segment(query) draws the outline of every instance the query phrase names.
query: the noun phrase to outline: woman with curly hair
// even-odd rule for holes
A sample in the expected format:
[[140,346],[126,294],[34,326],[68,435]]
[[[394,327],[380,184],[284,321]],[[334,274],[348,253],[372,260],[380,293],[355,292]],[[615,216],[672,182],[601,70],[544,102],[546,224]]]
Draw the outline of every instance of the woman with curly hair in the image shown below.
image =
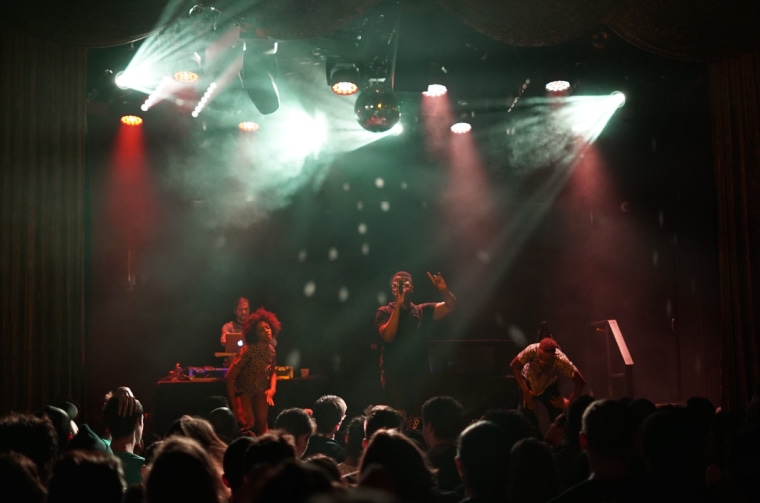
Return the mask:
[[227,392],[231,404],[239,403],[236,412],[238,421],[243,429],[250,429],[258,436],[268,432],[268,418],[269,406],[274,406],[273,397],[276,392],[276,376],[275,371],[276,353],[272,343],[281,330],[281,323],[274,313],[260,307],[248,316],[243,325],[243,332],[246,343],[235,356],[225,376]]

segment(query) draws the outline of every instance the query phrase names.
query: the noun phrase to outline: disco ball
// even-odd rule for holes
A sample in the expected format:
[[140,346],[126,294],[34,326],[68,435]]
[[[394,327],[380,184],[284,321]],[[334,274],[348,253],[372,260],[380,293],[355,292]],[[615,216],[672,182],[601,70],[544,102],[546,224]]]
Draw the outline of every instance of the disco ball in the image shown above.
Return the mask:
[[399,122],[400,114],[398,100],[392,90],[379,87],[374,87],[362,91],[357,97],[354,108],[356,120],[362,128],[371,132],[385,132],[389,130]]

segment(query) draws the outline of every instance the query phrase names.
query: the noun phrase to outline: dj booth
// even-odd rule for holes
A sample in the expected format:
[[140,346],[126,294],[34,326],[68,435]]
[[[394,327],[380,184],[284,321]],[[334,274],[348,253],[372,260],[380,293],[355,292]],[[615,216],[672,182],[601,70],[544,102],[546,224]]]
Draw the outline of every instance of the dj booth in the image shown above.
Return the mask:
[[[430,342],[429,353],[431,379],[426,388],[428,396],[441,395],[452,396],[461,402],[472,418],[478,417],[489,408],[514,408],[518,400],[518,389],[508,364],[516,352],[509,341],[499,340],[448,340]],[[344,398],[349,407],[348,416],[361,414],[366,406],[384,402],[384,395],[379,383],[379,374],[373,377],[348,375],[326,377],[318,375],[293,378],[292,368],[289,378],[279,378],[277,382],[277,392],[274,398],[275,406],[270,408],[268,424],[273,425],[275,418],[283,409],[292,407],[311,408],[316,400],[326,394],[335,394]],[[203,410],[206,400],[213,395],[227,397],[224,379],[219,375],[212,377],[201,374],[196,374],[189,378],[164,380],[157,382],[151,428],[160,435],[177,419],[184,414],[203,416],[209,412]]]
[[[203,416],[210,412],[202,410],[208,398],[214,396],[220,396],[227,397],[225,382],[223,378],[196,378],[191,380],[173,380],[159,381],[156,386],[154,408],[152,419],[152,428],[156,433],[161,434],[166,431],[173,421],[185,414]],[[304,378],[277,380],[277,392],[274,398],[275,406],[270,408],[269,425],[273,424],[276,415],[285,408],[295,407],[310,408],[317,398],[329,392],[329,379],[315,375]]]

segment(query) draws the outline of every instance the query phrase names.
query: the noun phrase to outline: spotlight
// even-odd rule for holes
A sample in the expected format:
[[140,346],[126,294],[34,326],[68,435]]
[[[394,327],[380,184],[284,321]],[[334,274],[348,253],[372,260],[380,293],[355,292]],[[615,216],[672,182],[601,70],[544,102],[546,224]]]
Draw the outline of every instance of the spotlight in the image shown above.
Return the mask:
[[619,91],[615,91],[610,95],[617,104],[617,108],[621,108],[625,105],[626,101],[626,97],[625,96],[622,92]]
[[278,110],[280,103],[279,92],[273,76],[276,70],[276,59],[273,51],[259,51],[254,48],[245,48],[243,56],[243,67],[240,74],[241,81],[249,97],[260,113],[267,115]]
[[199,80],[204,64],[204,58],[198,52],[194,51],[190,53],[186,53],[176,61],[172,62],[170,73],[174,81],[184,85],[193,83]]
[[374,86],[362,91],[357,97],[354,109],[356,119],[360,126],[366,130],[372,132],[385,132],[389,130],[399,122],[400,117],[399,104],[396,96],[393,91],[387,88],[378,86]]
[[570,87],[570,83],[565,80],[553,80],[555,81],[548,82],[545,87],[546,91],[553,94],[565,94],[569,91]]
[[184,84],[188,84],[196,81],[199,79],[199,75],[193,71],[185,70],[175,72],[172,76],[173,80],[179,83]]
[[447,87],[443,85],[439,84],[429,84],[426,92],[425,90],[422,94],[427,97],[439,97],[447,94]]
[[438,97],[447,94],[448,90],[447,86],[448,76],[448,71],[445,66],[433,60],[430,64],[428,72],[428,83],[427,90],[422,93],[424,95],[428,97]]
[[238,123],[238,129],[241,131],[248,133],[252,133],[258,131],[260,128],[259,124],[256,123],[251,121],[247,121],[243,122]]
[[346,66],[334,68],[328,78],[328,83],[335,94],[346,96],[356,94],[359,89],[359,70],[353,65]]
[[143,120],[141,117],[133,115],[125,115],[120,118],[120,122],[125,125],[130,126],[138,126],[142,124]]
[[450,128],[451,131],[456,134],[462,134],[470,132],[472,128],[471,124],[466,122],[460,122],[453,124]]

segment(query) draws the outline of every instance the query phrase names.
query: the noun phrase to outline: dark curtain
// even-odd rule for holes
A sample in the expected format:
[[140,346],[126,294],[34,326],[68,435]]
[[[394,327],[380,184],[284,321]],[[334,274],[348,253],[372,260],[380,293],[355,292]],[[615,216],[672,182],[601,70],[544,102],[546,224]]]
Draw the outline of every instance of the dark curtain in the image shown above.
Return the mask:
[[[86,307],[86,193],[84,164],[86,48],[118,45],[141,38],[187,12],[194,2],[163,0],[134,0],[127,2],[29,0],[25,2],[4,2],[0,9],[3,78],[0,99],[2,106],[2,282],[2,410],[35,408],[62,395],[82,396]],[[639,48],[670,58],[709,63],[711,75],[717,191],[719,195],[721,271],[724,405],[736,408],[746,401],[749,390],[758,380],[758,335],[753,317],[757,303],[752,287],[756,279],[757,217],[760,205],[753,197],[760,161],[758,131],[758,42],[754,36],[758,21],[758,2],[703,0],[564,0],[430,0],[435,7],[448,9],[469,25],[492,38],[513,45],[540,46],[564,43],[604,26]],[[380,0],[314,2],[310,0],[222,0],[216,4],[235,9],[259,35],[285,39],[325,36],[376,7]]]
[[0,96],[0,132],[2,229],[0,246],[2,302],[0,306],[0,365],[2,369],[2,410],[28,410],[60,397],[81,396],[83,383],[85,317],[85,264],[86,250],[85,227],[85,117],[84,102],[86,66],[86,49],[57,45],[16,32],[3,31],[0,35],[0,68],[4,69]]
[[760,298],[754,291],[754,285],[760,285],[760,204],[757,197],[760,192],[760,104],[758,96],[760,85],[760,52],[755,52],[711,64],[709,70],[711,89],[711,105],[713,121],[713,145],[719,220],[719,258],[722,324],[722,401],[727,408],[735,410],[743,407],[752,395],[754,387],[760,384],[760,347],[758,339],[758,314],[760,310]]

